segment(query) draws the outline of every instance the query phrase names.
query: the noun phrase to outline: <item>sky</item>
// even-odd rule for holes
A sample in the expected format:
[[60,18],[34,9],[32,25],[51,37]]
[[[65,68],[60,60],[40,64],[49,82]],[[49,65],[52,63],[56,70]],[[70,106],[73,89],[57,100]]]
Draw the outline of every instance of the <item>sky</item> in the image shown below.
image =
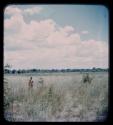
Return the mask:
[[101,5],[59,5],[52,5],[46,4],[48,5],[8,5],[4,10],[4,65],[8,63],[8,64],[12,65],[13,68],[18,69],[28,69],[32,68],[43,69],[47,69],[78,68],[90,68],[95,67],[104,68],[108,68],[109,62],[108,54],[109,48],[109,23],[108,25],[109,19],[109,14],[107,8]]

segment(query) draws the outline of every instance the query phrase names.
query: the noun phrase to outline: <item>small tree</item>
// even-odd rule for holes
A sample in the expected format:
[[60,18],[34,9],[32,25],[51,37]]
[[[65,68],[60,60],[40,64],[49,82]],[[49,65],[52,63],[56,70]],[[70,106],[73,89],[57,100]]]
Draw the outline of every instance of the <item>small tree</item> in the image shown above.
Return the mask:
[[11,70],[12,66],[8,64],[7,63],[4,67],[4,73],[10,73],[10,68]]

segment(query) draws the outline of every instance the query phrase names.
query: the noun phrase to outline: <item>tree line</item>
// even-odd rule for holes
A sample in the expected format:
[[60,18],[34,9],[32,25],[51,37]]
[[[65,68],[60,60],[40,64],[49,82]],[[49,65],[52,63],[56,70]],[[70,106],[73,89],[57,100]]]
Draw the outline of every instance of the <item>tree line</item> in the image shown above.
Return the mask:
[[94,67],[91,69],[17,69],[19,70],[15,69],[12,69],[4,68],[4,73],[7,74],[16,74],[31,73],[46,73],[61,72],[108,72],[108,68],[104,69],[100,68],[96,68]]

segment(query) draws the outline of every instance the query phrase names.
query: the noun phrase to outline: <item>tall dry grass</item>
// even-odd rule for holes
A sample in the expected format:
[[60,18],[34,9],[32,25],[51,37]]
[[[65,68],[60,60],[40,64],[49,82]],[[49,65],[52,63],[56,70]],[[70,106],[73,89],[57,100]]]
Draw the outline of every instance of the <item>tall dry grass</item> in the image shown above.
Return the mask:
[[[62,81],[57,80],[57,76],[56,78],[56,82],[52,84],[47,84],[47,86],[44,80],[44,85],[34,89],[34,88],[30,90],[29,89],[25,87],[21,87],[15,90],[15,87],[11,88],[10,89],[10,94],[6,94],[5,97],[7,97],[9,102],[9,106],[6,110],[5,119],[11,121],[91,121],[104,120],[107,115],[108,103],[108,77],[103,75],[104,74],[100,74],[104,76],[102,77],[98,76],[92,77],[90,73],[88,76],[90,78],[88,79],[93,78],[90,83],[88,82],[83,83],[84,79],[84,75],[80,74],[81,78],[80,76],[77,82],[75,77],[71,78],[70,83]],[[9,117],[8,113],[12,113],[13,114]],[[58,83],[61,82],[60,84]]]

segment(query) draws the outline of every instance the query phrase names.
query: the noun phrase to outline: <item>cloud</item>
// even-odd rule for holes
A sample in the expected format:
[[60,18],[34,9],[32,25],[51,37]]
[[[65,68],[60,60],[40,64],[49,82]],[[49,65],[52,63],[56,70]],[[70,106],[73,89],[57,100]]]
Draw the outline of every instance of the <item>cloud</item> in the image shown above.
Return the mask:
[[89,32],[85,30],[80,33],[84,34],[88,34]]
[[13,17],[12,15],[10,19],[5,19],[4,24],[5,24],[4,27],[6,30],[10,30],[11,32],[11,30],[15,32],[20,30],[24,24],[23,17],[22,15],[17,15],[19,16],[15,15]]
[[16,7],[12,6],[7,6],[5,9],[4,13],[8,15],[15,15],[22,14],[22,10]]
[[44,9],[41,7],[30,7],[26,9],[21,9],[17,7],[13,6],[7,6],[5,9],[4,13],[11,16],[12,15],[18,15],[16,16],[21,15],[25,15],[23,14],[27,15],[25,14],[30,15],[38,14]]
[[64,28],[60,28],[60,31],[69,33],[74,31],[74,28],[71,26],[65,26]]
[[47,19],[38,21],[36,20],[31,20],[29,23],[25,22],[23,13],[18,11],[17,10],[18,16],[14,14],[9,18],[4,20],[4,26],[5,30],[4,37],[4,42],[5,46],[4,47],[5,63],[9,63],[13,65],[14,68],[34,68],[32,67],[41,68],[81,68],[100,67],[107,67],[108,65],[108,45],[106,42],[93,40],[82,41],[81,38],[80,34],[76,32],[75,31],[74,27],[67,25],[63,27],[64,26],[60,26],[52,19]]
[[31,15],[40,13],[43,9],[41,8],[43,7],[31,7],[33,8],[24,9],[24,13],[26,14],[30,14]]

